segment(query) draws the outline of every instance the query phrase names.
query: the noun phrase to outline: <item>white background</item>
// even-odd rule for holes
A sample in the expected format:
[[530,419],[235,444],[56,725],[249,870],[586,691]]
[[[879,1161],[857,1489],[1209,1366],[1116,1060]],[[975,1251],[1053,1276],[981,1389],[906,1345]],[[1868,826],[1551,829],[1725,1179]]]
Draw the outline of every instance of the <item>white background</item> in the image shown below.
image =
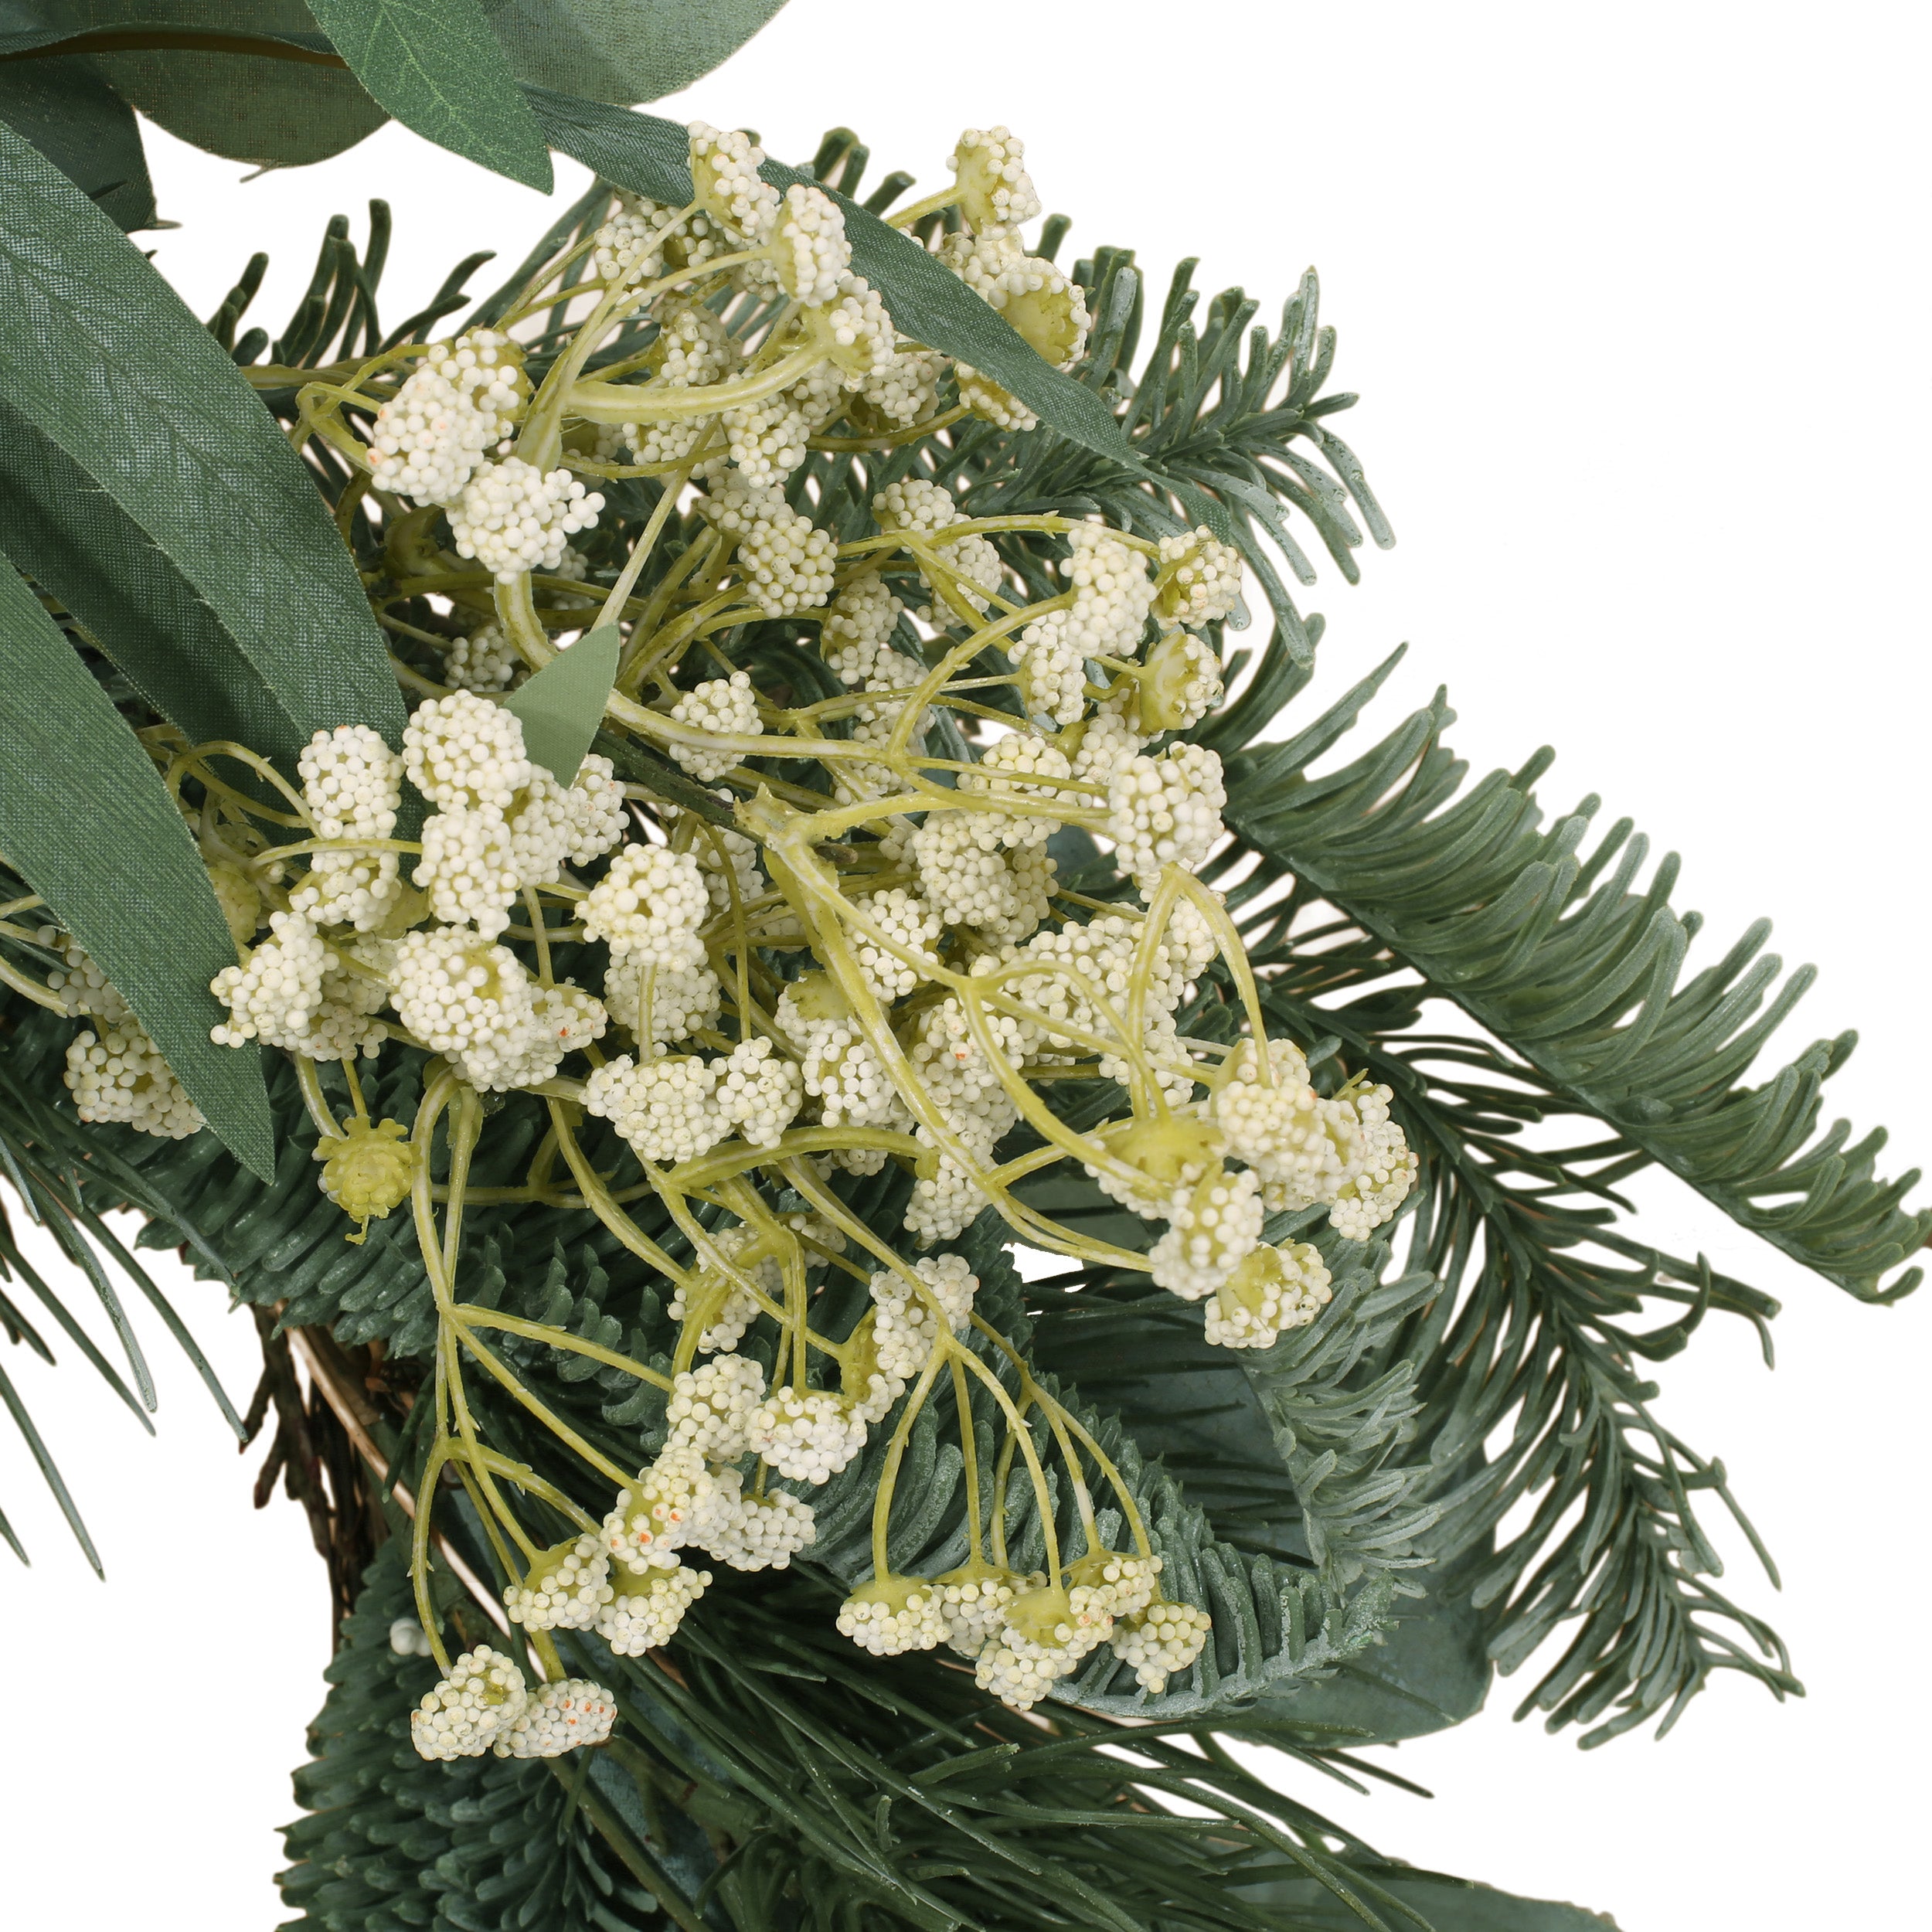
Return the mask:
[[[1543,795],[1559,808],[1592,789],[1689,861],[1677,902],[1704,910],[1719,942],[1769,910],[1786,956],[1825,969],[1785,1045],[1858,1024],[1866,1044],[1834,1087],[1833,1109],[1894,1128],[1900,1164],[1932,1151],[1924,1026],[1927,450],[1924,16],[1910,6],[1427,5],[1056,8],[1002,0],[958,9],[798,0],[736,60],[661,111],[758,128],[778,155],[808,159],[824,126],[845,121],[930,189],[959,126],[1005,121],[1023,134],[1046,205],[1076,217],[1066,260],[1106,241],[1132,243],[1158,284],[1176,257],[1198,253],[1206,289],[1240,279],[1274,312],[1311,261],[1341,337],[1335,383],[1366,399],[1339,426],[1362,455],[1402,540],[1351,590],[1329,566],[1307,604],[1330,617],[1318,696],[1411,640],[1381,729],[1446,680],[1462,714],[1451,740],[1481,770],[1553,740],[1564,754]],[[1296,1773],[1301,1793],[1398,1856],[1613,1913],[1628,1932],[1908,1923],[1919,1880],[1908,1859],[1924,1808],[1923,1435],[1910,1423],[1930,1354],[1924,1306],[1863,1310],[1662,1184],[1652,1236],[1784,1297],[1774,1378],[1743,1325],[1712,1319],[1686,1358],[1663,1366],[1662,1417],[1727,1466],[1787,1575],[1781,1599],[1741,1556],[1726,1585],[1785,1632],[1811,1696],[1783,1709],[1742,1681],[1721,1681],[1661,1747],[1639,1735],[1587,1756],[1508,1717],[1527,1679],[1499,1685],[1485,1715],[1394,1760],[1439,1796],[1355,1798]],[[164,1403],[155,1444],[70,1363],[59,1377],[9,1356],[94,1526],[110,1580],[88,1573],[15,1441],[0,1442],[0,1495],[36,1560],[11,1580],[8,1896],[19,1922],[246,1932],[275,1922],[274,1838],[326,1656],[323,1577],[294,1505],[249,1515],[250,1469],[150,1320]],[[257,318],[277,330],[306,280],[325,216],[383,192],[398,213],[385,312],[408,313],[470,248],[496,245],[505,272],[543,226],[543,204],[389,128],[332,164],[258,180],[154,134],[160,267],[206,314],[257,245],[275,257]],[[212,1291],[165,1276],[241,1400],[253,1383],[253,1332]],[[558,206],[583,179],[561,162]]]

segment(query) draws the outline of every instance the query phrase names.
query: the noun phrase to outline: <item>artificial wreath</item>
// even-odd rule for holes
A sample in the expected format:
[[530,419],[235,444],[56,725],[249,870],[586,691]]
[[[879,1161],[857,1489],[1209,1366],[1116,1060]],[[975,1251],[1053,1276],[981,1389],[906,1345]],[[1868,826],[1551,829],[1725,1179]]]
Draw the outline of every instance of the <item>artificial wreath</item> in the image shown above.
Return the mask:
[[[121,1208],[257,1312],[266,1368],[241,1434],[264,1430],[328,1559],[339,1638],[281,1884],[303,1927],[1581,1927],[1590,1917],[1400,1865],[1260,1779],[1228,1740],[1347,1775],[1361,1747],[1460,1720],[1502,1671],[1541,1661],[1526,1705],[1599,1741],[1680,1710],[1717,1669],[1797,1688],[1774,1633],[1720,1594],[1693,1492],[1733,1504],[1722,1469],[1653,1419],[1647,1373],[1716,1308],[1764,1324],[1768,1298],[1637,1236],[1617,1187],[1655,1164],[1862,1299],[1908,1292],[1928,1227],[1841,1128],[1814,1135],[1832,1042],[1755,1087],[1742,1082],[1791,998],[1751,938],[1686,980],[1692,925],[1629,829],[1540,814],[1532,767],[1464,786],[1440,701],[1352,758],[1342,747],[1389,665],[1318,716],[1298,706],[1322,631],[1287,587],[1393,536],[1347,444],[1311,274],[1270,333],[1240,291],[1155,298],[1124,248],[1071,264],[1009,129],[967,130],[923,199],[842,129],[793,169],[748,134],[626,111],[707,66],[774,9],[578,9],[577,36],[497,33],[483,9],[320,2],[204,18],[56,9],[0,48],[5,298],[0,801],[0,1152],[17,1193],[117,1311],[111,1265],[174,1315],[104,1216]],[[475,300],[466,261],[422,314],[379,319],[386,209],[361,251],[332,225],[308,297],[279,337],[243,327],[264,258],[203,325],[124,237],[154,217],[129,103],[225,153],[311,160],[390,113],[487,165],[542,182],[556,147],[598,177],[495,292]],[[124,1400],[141,1400],[8,1240],[6,1260]],[[49,1348],[10,1292],[0,1312],[13,1342]],[[90,1555],[83,1517],[1,1382]]]

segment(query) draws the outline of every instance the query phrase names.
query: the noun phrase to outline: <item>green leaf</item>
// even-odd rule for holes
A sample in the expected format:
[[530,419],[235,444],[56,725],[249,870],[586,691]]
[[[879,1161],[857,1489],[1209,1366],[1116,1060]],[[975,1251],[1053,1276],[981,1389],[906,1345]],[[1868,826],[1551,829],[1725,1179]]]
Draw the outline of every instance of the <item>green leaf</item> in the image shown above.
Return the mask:
[[[1349,1876],[1359,1876],[1422,1917],[1434,1932],[1615,1932],[1614,1920],[1568,1903],[1523,1899],[1447,1875],[1372,1866],[1357,1866]],[[1239,1886],[1236,1895],[1254,1903],[1292,1910],[1294,1926],[1304,1932],[1362,1932],[1362,1920],[1316,1878],[1298,1873],[1259,1886]],[[1383,1919],[1392,1923],[1406,1923],[1384,1911]]]
[[230,636],[170,560],[67,454],[0,400],[0,549],[78,619],[148,702],[197,742],[238,739],[291,772],[305,739]]
[[678,91],[718,66],[776,15],[783,0],[501,0],[489,10],[518,77],[569,94],[622,106],[655,100]]
[[90,476],[155,543],[218,617],[303,736],[346,722],[371,724],[398,743],[406,713],[359,577],[311,478],[219,345],[99,210],[23,139],[0,128],[0,156],[11,189],[0,236],[0,302],[10,321],[0,340],[0,374],[10,403]]
[[[1117,463],[1126,474],[1180,492],[1191,515],[1209,524],[1226,539],[1233,529],[1219,505],[1189,485],[1155,478],[1141,464],[1107,403],[1073,377],[1049,366],[1005,320],[913,240],[852,200],[826,187],[842,209],[855,269],[877,290],[901,332],[991,376],[1060,434]],[[691,199],[687,131],[676,123],[579,100],[528,84],[525,90],[550,143],[617,185],[676,207]],[[813,179],[805,172],[768,161],[760,172],[781,188]]]
[[208,982],[235,957],[232,938],[189,831],[147,753],[17,573],[0,568],[0,641],[6,672],[0,682],[0,848],[120,991],[217,1134],[256,1173],[267,1179],[274,1170],[269,1109],[257,1054],[215,1046],[209,1031],[223,1015]]
[[1396,1599],[1381,1645],[1345,1659],[1328,1679],[1269,1691],[1255,1712],[1311,1733],[1347,1733],[1335,1740],[1350,1748],[1366,1743],[1391,1743],[1435,1732],[1463,1722],[1483,1708],[1494,1669],[1486,1650],[1488,1620],[1469,1602],[1467,1580],[1453,1583],[1432,1569],[1418,1573],[1431,1587],[1422,1599]]
[[605,624],[564,648],[506,699],[505,707],[522,721],[526,750],[533,761],[549,770],[560,784],[572,784],[599,728],[617,672],[622,638],[617,626]]
[[[89,55],[100,73],[131,106],[178,138],[204,151],[263,166],[300,166],[326,158],[362,141],[389,117],[315,31],[315,20],[301,0],[249,0],[245,9],[225,0],[87,0],[53,27],[0,36],[5,50],[114,29],[154,30],[155,47],[104,50]],[[251,39],[263,47],[260,54],[247,49]]]
[[155,224],[156,209],[138,126],[133,111],[84,56],[64,56],[0,65],[0,120],[31,142],[125,231],[150,227]]
[[554,185],[547,146],[517,87],[503,48],[475,0],[309,0],[309,9],[370,95],[399,120],[434,143],[546,194]]

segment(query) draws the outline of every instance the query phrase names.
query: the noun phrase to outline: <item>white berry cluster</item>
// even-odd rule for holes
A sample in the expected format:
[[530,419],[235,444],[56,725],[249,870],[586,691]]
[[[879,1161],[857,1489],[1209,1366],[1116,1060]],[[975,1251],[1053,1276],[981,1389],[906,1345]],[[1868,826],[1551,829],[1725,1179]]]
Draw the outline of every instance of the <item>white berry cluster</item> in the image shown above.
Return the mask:
[[1378,1086],[1353,1086],[1333,1098],[1321,1097],[1311,1082],[1306,1062],[1292,1042],[1277,1039],[1267,1043],[1271,1084],[1264,1080],[1252,1041],[1244,1042],[1226,1066],[1213,1099],[1213,1115],[1226,1134],[1229,1153],[1248,1164],[1260,1178],[1267,1206],[1277,1211],[1327,1203],[1336,1231],[1360,1240],[1389,1219],[1412,1189],[1419,1165],[1399,1126],[1389,1118],[1390,1089]]
[[1308,1243],[1290,1242],[1276,1247],[1257,1246],[1216,1289],[1206,1312],[1205,1339],[1212,1345],[1245,1349],[1269,1347],[1283,1334],[1311,1323],[1331,1298],[1331,1277],[1317,1250]]
[[821,651],[835,674],[848,686],[862,686],[876,666],[881,655],[887,651],[903,604],[889,592],[876,571],[865,571],[850,580],[827,607],[821,627]]
[[690,853],[633,842],[622,846],[604,876],[582,903],[586,937],[608,942],[615,954],[662,969],[677,970],[699,966],[706,957],[699,933],[709,912],[709,900],[697,861]]
[[597,1536],[587,1532],[540,1555],[532,1565],[526,1583],[507,1589],[504,1599],[508,1618],[528,1629],[581,1629],[591,1626],[599,1610],[614,1596],[608,1580],[610,1557]]
[[1185,534],[1162,538],[1157,549],[1161,583],[1155,602],[1155,614],[1164,626],[1181,625],[1196,629],[1227,619],[1237,607],[1241,597],[1242,566],[1239,552],[1218,540],[1204,526]]
[[1032,181],[1024,165],[1025,144],[1002,124],[988,131],[970,129],[962,132],[949,164],[954,172],[960,208],[968,226],[977,234],[1013,230],[1039,216],[1042,207]]
[[592,1114],[611,1121],[641,1162],[669,1166],[699,1158],[723,1137],[726,1124],[713,1097],[718,1077],[716,1064],[695,1056],[666,1056],[638,1063],[627,1054],[608,1061],[592,1073],[584,1084],[583,1105]]
[[1157,757],[1136,756],[1123,762],[1114,771],[1108,793],[1109,828],[1121,868],[1147,888],[1167,865],[1194,871],[1205,861],[1223,832],[1220,815],[1226,801],[1219,755],[1205,747],[1182,743]]
[[[914,477],[889,485],[872,498],[873,518],[882,530],[903,532],[923,539],[967,521],[950,492],[940,485]],[[960,580],[952,588],[975,611],[987,609],[987,594],[999,590],[1005,567],[995,546],[984,536],[970,532],[933,548],[934,556]],[[938,589],[922,566],[919,579],[931,591]]]
[[862,1583],[842,1604],[836,1620],[836,1628],[872,1656],[886,1656],[932,1648],[946,1639],[946,1624],[940,1613],[938,1590],[923,1578],[886,1576]]
[[[792,299],[807,306],[826,308],[837,301],[850,265],[850,245],[846,238],[843,216],[836,203],[821,189],[808,184],[797,184],[788,189],[775,223],[776,265],[780,283]],[[844,326],[852,331],[858,325],[849,317]]]
[[[749,673],[740,671],[723,678],[700,682],[679,699],[668,714],[674,722],[693,730],[723,736],[757,736],[764,730]],[[672,741],[669,751],[677,763],[702,781],[719,777],[742,762],[743,753],[734,749],[681,739]]]
[[627,1571],[614,1573],[613,1600],[599,1611],[594,1628],[614,1654],[623,1656],[640,1656],[670,1641],[689,1608],[713,1580],[712,1573],[685,1567],[673,1556],[666,1563],[639,1573]]
[[423,703],[413,714],[404,734],[403,764],[411,784],[444,811],[508,810],[529,780],[532,767],[524,747],[521,721],[511,712],[465,692]]
[[97,1124],[124,1124],[159,1138],[183,1139],[205,1124],[203,1117],[150,1037],[131,1018],[120,1024],[83,1030],[70,1043],[63,1075],[80,1120]]
[[741,1138],[754,1146],[775,1147],[799,1112],[804,1098],[802,1070],[797,1063],[780,1055],[769,1039],[761,1036],[740,1043],[724,1060],[715,1094],[720,1114],[728,1126],[736,1128]]
[[453,504],[492,451],[508,454],[503,441],[511,433],[530,393],[520,346],[495,331],[479,328],[431,347],[398,390],[377,412],[370,440],[371,481],[376,488],[410,498],[421,506]]
[[753,1412],[748,1428],[749,1447],[784,1475],[816,1485],[843,1469],[864,1445],[867,1428],[839,1394],[827,1390],[779,1389],[769,1395]]
[[291,910],[270,915],[272,938],[252,950],[246,964],[224,968],[210,984],[216,997],[230,1009],[230,1019],[210,1030],[216,1043],[239,1047],[253,1040],[315,1060],[338,1060],[376,1053],[386,1033],[376,1015],[389,997],[383,975],[358,959],[355,944],[338,949],[325,944],[316,924],[304,913]]
[[945,1254],[920,1259],[913,1264],[911,1277],[889,1270],[874,1273],[869,1289],[876,1311],[873,1318],[875,1344],[879,1369],[886,1375],[910,1383],[926,1366],[942,1327],[955,1336],[964,1332],[979,1282],[961,1255]]
[[366,931],[379,925],[400,893],[399,859],[394,852],[370,849],[393,835],[402,797],[403,763],[374,730],[362,726],[343,726],[315,734],[298,760],[304,794],[318,839],[362,843],[366,849],[321,849],[311,854],[308,879],[290,898],[292,910],[311,915],[321,925],[349,923]]
[[698,1369],[677,1375],[668,1410],[665,1447],[619,1496],[603,1524],[600,1543],[616,1594],[596,1613],[596,1625],[617,1647],[664,1642],[709,1577],[685,1569],[680,1552],[696,1547],[741,1571],[782,1568],[815,1540],[816,1523],[810,1503],[787,1492],[768,1488],[762,1467],[747,1492],[743,1460],[753,1453],[781,1475],[796,1473],[760,1446],[769,1434],[774,1401],[784,1412],[788,1395],[766,1396],[762,1369],[750,1359],[726,1352]]
[[543,1683],[530,1696],[516,1719],[494,1741],[491,1748],[495,1756],[521,1758],[552,1758],[580,1747],[601,1743],[608,1736],[618,1713],[614,1699],[605,1688],[585,1679],[566,1679]]
[[516,1722],[529,1700],[522,1672],[511,1659],[484,1645],[457,1657],[447,1675],[421,1698],[419,1708],[411,1713],[411,1740],[420,1756],[434,1760],[483,1755]]
[[816,528],[808,516],[791,509],[781,492],[741,480],[735,471],[715,493],[702,500],[703,511],[719,531],[734,539],[747,593],[767,617],[785,617],[825,603],[833,587],[835,546],[830,536]]
[[493,619],[447,642],[443,661],[444,681],[454,689],[478,692],[501,692],[509,688],[522,665],[513,641]]
[[715,1463],[733,1461],[744,1454],[749,1445],[753,1418],[764,1396],[764,1372],[757,1362],[727,1352],[696,1370],[682,1372],[676,1379],[667,1413],[672,1444],[691,1449]]
[[743,131],[723,131],[696,121],[689,128],[689,163],[696,197],[709,214],[740,243],[753,243],[768,236],[778,216],[779,199],[777,191],[763,181],[758,172],[765,158],[764,151]]
[[603,1687],[580,1679],[545,1682],[531,1692],[515,1663],[485,1646],[461,1655],[411,1714],[411,1739],[419,1754],[432,1760],[480,1756],[488,1750],[503,1757],[554,1757],[578,1747],[602,1743],[617,1716],[614,1701]]
[[1191,1668],[1199,1657],[1212,1629],[1211,1620],[1206,1612],[1189,1604],[1160,1600],[1121,1621],[1112,1641],[1116,1655],[1134,1670],[1142,1688],[1157,1695],[1165,1689],[1168,1676]]
[[502,583],[513,583],[522,573],[555,570],[563,560],[570,535],[594,527],[604,501],[562,467],[545,473],[514,455],[481,466],[447,512],[458,556],[475,560]]

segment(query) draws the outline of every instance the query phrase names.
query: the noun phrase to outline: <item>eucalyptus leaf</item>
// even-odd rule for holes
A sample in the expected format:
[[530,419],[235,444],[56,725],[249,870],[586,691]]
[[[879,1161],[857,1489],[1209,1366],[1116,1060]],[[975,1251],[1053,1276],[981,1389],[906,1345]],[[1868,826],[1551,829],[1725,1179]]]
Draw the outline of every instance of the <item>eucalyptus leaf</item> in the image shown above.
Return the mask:
[[623,106],[652,101],[676,92],[718,66],[779,12],[782,0],[501,0],[489,10],[518,77],[574,96]]
[[168,558],[62,449],[0,399],[0,549],[78,619],[144,697],[193,741],[239,740],[291,772],[305,739],[214,614]]
[[6,220],[0,232],[0,298],[11,321],[0,342],[0,371],[11,405],[90,476],[160,549],[218,617],[302,735],[349,722],[371,724],[398,743],[405,711],[359,580],[312,478],[219,344],[100,210],[26,141],[0,128],[0,158],[12,188]]
[[532,760],[549,770],[560,785],[573,782],[599,727],[616,676],[621,645],[621,631],[614,624],[594,630],[562,650],[507,699],[504,706],[522,722],[526,751]]
[[265,1179],[274,1172],[270,1113],[257,1052],[216,1046],[209,1032],[224,1015],[208,988],[213,976],[235,960],[230,930],[186,825],[148,755],[15,570],[0,566],[0,641],[6,673],[0,680],[0,849],[117,988],[219,1137],[253,1172]]
[[547,146],[517,87],[502,46],[475,0],[309,0],[309,9],[373,100],[413,131],[446,149],[546,194],[554,184]]
[[274,55],[250,53],[242,45],[104,49],[90,55],[100,72],[129,104],[173,135],[207,151],[264,166],[304,165],[329,157],[364,139],[389,117],[352,73],[343,69],[315,29],[315,20],[301,0],[66,0],[38,12],[64,36],[117,29],[209,36],[236,43],[253,39],[281,41],[284,47]]
[[124,232],[154,226],[157,212],[139,129],[133,111],[83,55],[57,56],[0,64],[0,120],[32,143],[90,198]]

